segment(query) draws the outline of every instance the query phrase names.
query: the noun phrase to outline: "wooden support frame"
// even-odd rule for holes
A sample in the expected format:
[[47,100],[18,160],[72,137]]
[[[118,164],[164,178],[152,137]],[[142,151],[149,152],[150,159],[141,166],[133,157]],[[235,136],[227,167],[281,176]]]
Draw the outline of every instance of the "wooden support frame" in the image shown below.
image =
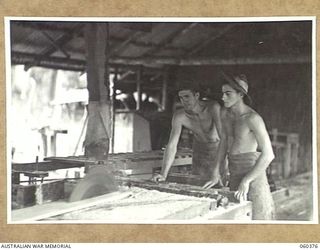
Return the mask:
[[65,56],[66,58],[70,58],[70,55],[63,49],[62,44],[60,44],[55,40],[47,33],[45,31],[41,31],[41,32],[50,42],[55,48],[56,50],[60,50]]

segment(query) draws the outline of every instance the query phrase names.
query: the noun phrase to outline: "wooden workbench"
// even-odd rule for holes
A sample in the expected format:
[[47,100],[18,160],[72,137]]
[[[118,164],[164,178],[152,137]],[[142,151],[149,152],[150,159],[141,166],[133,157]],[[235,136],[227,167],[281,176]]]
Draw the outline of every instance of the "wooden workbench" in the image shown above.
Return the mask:
[[[251,202],[231,202],[227,205],[218,205],[217,200],[220,194],[217,190],[204,190],[199,187],[184,184],[170,183],[163,183],[159,184],[148,182],[144,183],[142,180],[123,179],[123,183],[127,183],[119,189],[120,191],[72,203],[65,200],[56,201],[21,209],[13,210],[11,214],[13,223],[33,223],[37,221],[76,221],[83,220],[88,223],[92,222],[97,223],[159,223],[167,221],[175,222],[176,221],[207,222],[210,220],[236,220],[247,221],[251,220]],[[136,187],[139,185],[147,187]],[[129,186],[127,181],[131,181]]]

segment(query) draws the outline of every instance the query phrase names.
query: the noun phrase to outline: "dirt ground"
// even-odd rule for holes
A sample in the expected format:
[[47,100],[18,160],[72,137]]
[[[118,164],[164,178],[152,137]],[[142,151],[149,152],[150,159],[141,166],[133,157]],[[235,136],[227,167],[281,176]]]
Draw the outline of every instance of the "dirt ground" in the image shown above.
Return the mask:
[[289,192],[289,196],[283,196],[279,199],[275,200],[276,212],[277,220],[305,221],[313,220],[313,188],[312,184],[313,180],[311,172],[307,172],[285,180],[277,181],[277,186],[287,188]]

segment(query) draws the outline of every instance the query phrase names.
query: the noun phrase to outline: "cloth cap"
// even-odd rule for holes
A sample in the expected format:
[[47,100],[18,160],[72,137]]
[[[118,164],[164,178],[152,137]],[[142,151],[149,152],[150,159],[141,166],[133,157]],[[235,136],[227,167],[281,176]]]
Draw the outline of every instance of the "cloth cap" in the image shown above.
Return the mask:
[[247,100],[250,105],[252,104],[252,100],[251,98],[248,94],[248,88],[249,90],[248,81],[246,75],[242,74],[236,76],[232,76],[228,75],[224,72],[222,72],[222,74],[228,85],[229,85],[236,90],[239,91],[244,94],[244,96]]

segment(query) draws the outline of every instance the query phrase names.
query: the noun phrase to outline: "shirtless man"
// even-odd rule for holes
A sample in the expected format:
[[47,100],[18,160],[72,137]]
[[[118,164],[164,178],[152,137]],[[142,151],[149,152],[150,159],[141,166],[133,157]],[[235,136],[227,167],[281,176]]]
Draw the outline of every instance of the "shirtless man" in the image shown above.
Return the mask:
[[193,174],[198,174],[205,180],[209,180],[212,173],[212,167],[218,147],[219,141],[219,134],[221,129],[220,114],[220,106],[217,102],[211,101],[203,101],[199,100],[200,95],[197,86],[191,82],[182,82],[179,87],[178,94],[183,107],[175,112],[172,119],[172,126],[170,136],[164,155],[162,166],[161,173],[153,176],[152,181],[165,181],[176,155],[179,138],[183,127],[184,127],[192,131],[194,136],[193,141]]
[[212,179],[203,186],[207,189],[215,185],[220,179],[218,168],[227,155],[229,164],[230,178],[230,190],[235,192],[235,197],[239,200],[251,200],[253,205],[253,219],[264,220],[269,220],[274,219],[274,206],[266,174],[266,170],[274,157],[272,146],[263,120],[263,118],[244,102],[252,99],[248,95],[248,86],[246,76],[242,75],[234,77],[224,74],[225,81],[222,88],[224,107],[221,111],[221,118],[222,124],[221,139],[218,151],[217,159],[213,168],[213,172]]

